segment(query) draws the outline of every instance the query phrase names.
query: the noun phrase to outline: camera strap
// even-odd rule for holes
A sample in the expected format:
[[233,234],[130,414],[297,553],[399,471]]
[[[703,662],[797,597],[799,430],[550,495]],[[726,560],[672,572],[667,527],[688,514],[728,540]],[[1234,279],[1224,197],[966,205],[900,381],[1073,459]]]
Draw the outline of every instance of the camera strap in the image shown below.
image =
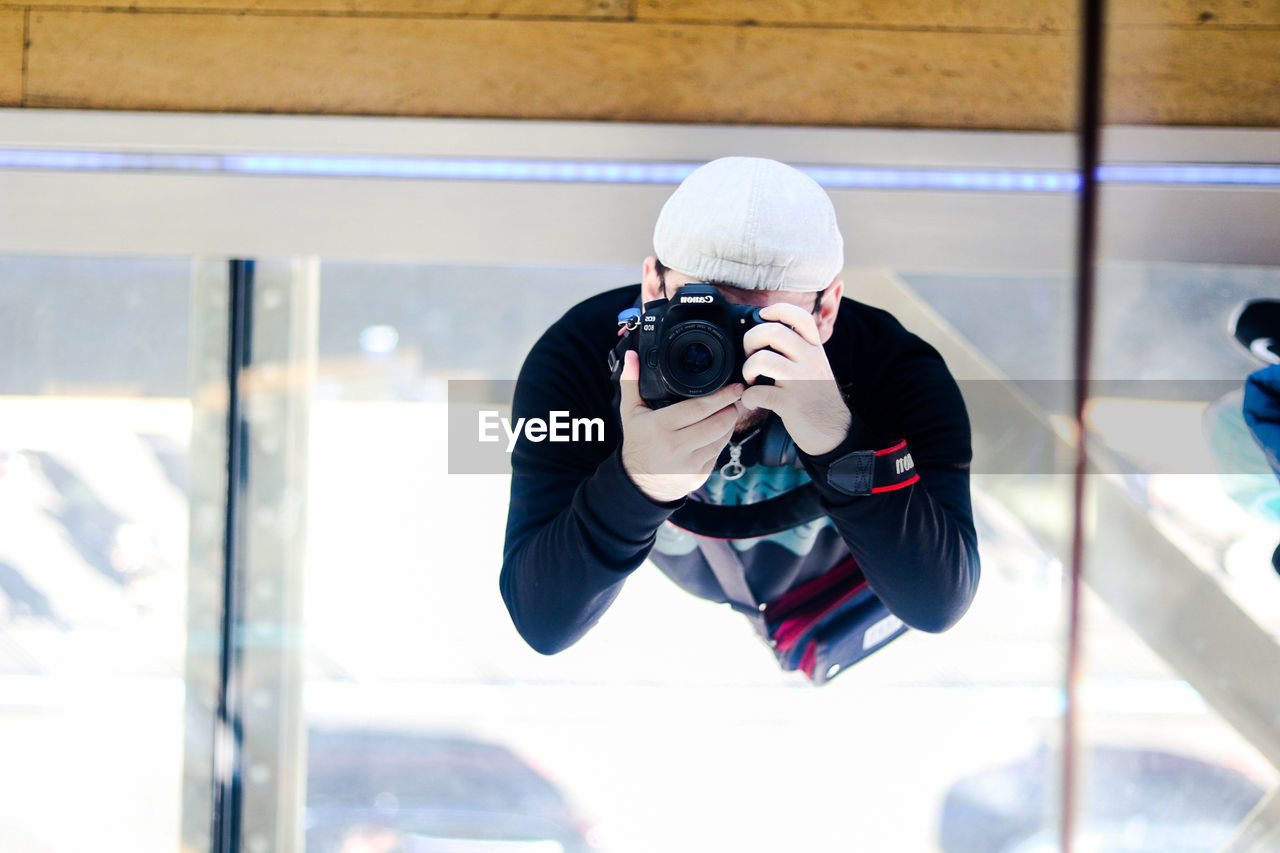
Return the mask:
[[826,515],[817,488],[810,482],[797,488],[761,502],[743,505],[721,505],[688,500],[670,516],[671,524],[696,535],[722,539],[746,539],[769,535],[811,522]]
[[630,348],[630,333],[624,330],[616,346],[608,352],[607,359],[611,380],[615,382],[619,382],[624,365],[625,352]]
[[878,450],[867,450],[851,452],[830,463],[826,475],[828,485],[842,494],[850,496],[866,496],[899,490],[914,484],[920,480],[906,440],[901,440],[891,446]]
[[763,616],[763,605],[759,602],[746,581],[745,568],[740,558],[728,540],[701,536],[695,536],[697,547],[715,576],[732,608],[746,616],[764,639],[769,640],[769,631]]
[[625,353],[631,346],[631,333],[638,327],[641,315],[640,307],[631,307],[618,313],[618,343],[608,352],[607,360],[612,382],[618,382],[624,365]]

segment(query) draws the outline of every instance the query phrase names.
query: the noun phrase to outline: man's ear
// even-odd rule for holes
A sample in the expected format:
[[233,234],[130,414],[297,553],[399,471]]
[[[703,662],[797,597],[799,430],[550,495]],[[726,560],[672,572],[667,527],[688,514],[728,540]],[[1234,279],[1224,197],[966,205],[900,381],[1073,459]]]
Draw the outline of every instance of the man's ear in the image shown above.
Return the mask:
[[642,269],[641,295],[642,303],[646,304],[662,297],[662,283],[657,270],[657,257],[650,256],[645,259]]
[[843,280],[837,277],[826,290],[820,303],[816,319],[821,342],[825,344],[830,338],[834,330],[835,321],[838,315],[840,303],[843,295]]

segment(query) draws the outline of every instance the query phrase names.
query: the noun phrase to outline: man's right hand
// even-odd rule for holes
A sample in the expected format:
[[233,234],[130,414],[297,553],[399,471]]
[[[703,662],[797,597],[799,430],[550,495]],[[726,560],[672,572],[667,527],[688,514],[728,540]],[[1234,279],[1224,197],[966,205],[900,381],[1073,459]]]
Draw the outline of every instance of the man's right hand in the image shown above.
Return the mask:
[[665,503],[682,499],[705,483],[722,450],[731,438],[738,416],[734,403],[742,396],[744,385],[729,385],[710,395],[687,399],[657,410],[649,408],[640,397],[638,390],[639,366],[637,352],[627,350],[620,382],[620,415],[623,431],[621,462],[628,476],[643,493],[656,502]]

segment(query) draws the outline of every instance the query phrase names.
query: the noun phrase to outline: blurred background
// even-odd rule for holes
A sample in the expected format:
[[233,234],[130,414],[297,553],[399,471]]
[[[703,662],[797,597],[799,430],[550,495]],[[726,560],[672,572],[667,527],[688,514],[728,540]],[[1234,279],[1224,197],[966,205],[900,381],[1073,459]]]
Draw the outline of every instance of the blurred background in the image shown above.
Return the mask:
[[[1128,852],[1280,850],[1280,580],[1269,563],[1280,538],[1280,487],[1239,415],[1243,379],[1263,365],[1230,334],[1240,304],[1280,292],[1280,5],[1249,0],[1107,4],[1102,55],[1082,56],[1077,4],[555,0],[131,0],[0,0],[0,783],[0,849],[31,853],[91,850],[550,853],[745,850],[1043,853],[1062,849],[1064,760],[1078,762],[1071,849]],[[598,626],[570,650],[543,658],[519,640],[497,593],[509,476],[449,469],[449,382],[491,382],[495,409],[537,336],[583,297],[638,281],[658,208],[692,166],[730,153],[773,157],[809,170],[831,193],[846,240],[846,295],[887,309],[941,351],[965,394],[974,428],[973,494],[984,576],[971,612],[941,636],[912,632],[820,690],[783,671],[740,616],[682,592],[650,565],[640,567]],[[1066,691],[1075,387],[1080,68],[1101,62],[1103,117],[1090,402],[1079,691]],[[1063,722],[1071,700],[1083,735],[1064,757]]]

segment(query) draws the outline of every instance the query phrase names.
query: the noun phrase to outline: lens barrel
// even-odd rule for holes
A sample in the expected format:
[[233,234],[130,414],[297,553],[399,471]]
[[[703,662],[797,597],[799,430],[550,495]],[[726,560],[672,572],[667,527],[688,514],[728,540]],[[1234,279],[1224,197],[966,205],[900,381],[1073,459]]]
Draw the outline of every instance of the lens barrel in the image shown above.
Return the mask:
[[732,369],[731,353],[734,349],[722,329],[711,323],[700,320],[690,320],[674,325],[664,337],[659,355],[660,369],[672,391],[686,397],[704,396],[713,393],[726,384]]

